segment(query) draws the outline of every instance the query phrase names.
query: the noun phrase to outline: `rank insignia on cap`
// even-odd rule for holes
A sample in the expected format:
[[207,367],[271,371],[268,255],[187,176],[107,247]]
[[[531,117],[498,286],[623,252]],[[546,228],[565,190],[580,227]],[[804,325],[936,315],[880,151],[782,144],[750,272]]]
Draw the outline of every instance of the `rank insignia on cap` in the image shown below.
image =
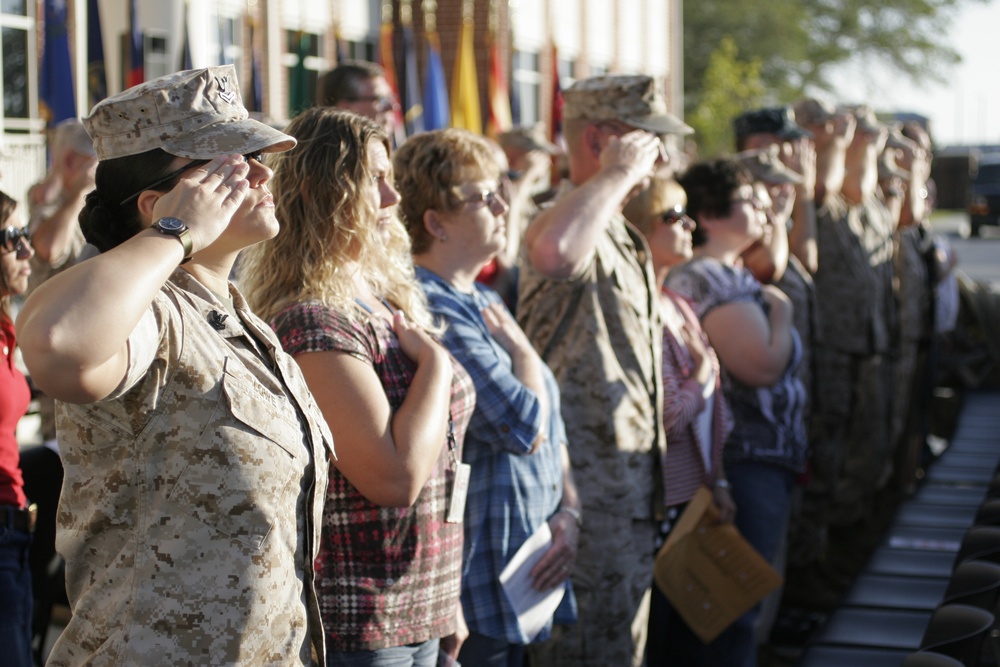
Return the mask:
[[226,103],[232,104],[236,101],[237,95],[234,91],[227,89],[228,78],[215,77],[219,87],[219,95]]

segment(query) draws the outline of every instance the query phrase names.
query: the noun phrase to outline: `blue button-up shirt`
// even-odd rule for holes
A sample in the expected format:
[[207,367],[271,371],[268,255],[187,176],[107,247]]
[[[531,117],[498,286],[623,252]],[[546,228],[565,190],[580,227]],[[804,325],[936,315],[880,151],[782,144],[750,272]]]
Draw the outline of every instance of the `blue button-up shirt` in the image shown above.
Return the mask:
[[[543,420],[538,396],[516,378],[510,354],[491,336],[481,312],[488,304],[503,304],[498,294],[477,283],[473,294],[462,293],[430,271],[417,266],[417,277],[427,295],[431,311],[448,326],[441,341],[466,369],[474,381],[478,400],[465,439],[463,461],[471,465],[471,477],[465,516],[465,538],[461,597],[465,619],[471,631],[518,645],[548,639],[551,623],[536,638],[524,635],[498,580],[501,571],[529,536],[558,510],[562,495],[561,449],[567,440],[560,410],[558,386],[549,368],[542,365],[549,401],[546,438],[535,453],[530,452]],[[561,623],[575,620],[575,607],[567,578],[567,595],[556,615]]]

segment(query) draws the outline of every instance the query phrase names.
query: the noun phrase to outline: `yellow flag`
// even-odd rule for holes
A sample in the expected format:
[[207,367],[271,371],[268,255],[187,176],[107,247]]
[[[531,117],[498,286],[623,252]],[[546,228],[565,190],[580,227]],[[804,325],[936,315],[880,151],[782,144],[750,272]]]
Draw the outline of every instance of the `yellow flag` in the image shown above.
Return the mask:
[[451,123],[452,127],[465,129],[477,134],[482,134],[482,119],[473,42],[474,32],[474,22],[470,19],[465,19],[460,34],[457,58],[452,81],[451,106]]

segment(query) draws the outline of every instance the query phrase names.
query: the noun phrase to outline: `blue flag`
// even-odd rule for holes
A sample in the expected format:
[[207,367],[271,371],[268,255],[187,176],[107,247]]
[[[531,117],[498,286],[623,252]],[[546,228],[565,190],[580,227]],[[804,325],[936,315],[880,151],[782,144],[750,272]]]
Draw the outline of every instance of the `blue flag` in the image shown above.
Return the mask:
[[40,83],[40,96],[48,111],[48,120],[50,125],[77,116],[73,86],[73,78],[71,69],[67,28],[67,15],[66,0],[45,0],[45,41],[41,64]]
[[426,36],[428,49],[425,77],[423,113],[424,126],[427,131],[448,128],[450,124],[450,106],[447,86],[441,60],[440,43],[436,32],[428,32]]
[[98,0],[88,0],[88,31],[87,54],[88,68],[87,72],[88,90],[88,100],[91,107],[102,100],[107,96],[107,83],[102,31]]
[[189,70],[193,69],[193,63],[190,45],[188,7],[186,1],[183,6],[182,21],[182,37],[181,60],[181,70]]
[[417,67],[417,58],[415,50],[415,41],[412,26],[404,25],[402,30],[404,59],[404,67],[402,71],[403,84],[401,91],[403,95],[403,111],[407,137],[424,131],[423,111]]

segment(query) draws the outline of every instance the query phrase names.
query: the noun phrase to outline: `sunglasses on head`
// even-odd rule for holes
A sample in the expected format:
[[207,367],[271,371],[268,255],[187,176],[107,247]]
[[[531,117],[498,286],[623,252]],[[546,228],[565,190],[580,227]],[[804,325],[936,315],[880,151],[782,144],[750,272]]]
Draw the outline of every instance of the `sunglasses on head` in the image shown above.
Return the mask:
[[9,252],[20,251],[23,247],[24,240],[30,242],[30,237],[26,228],[22,227],[9,226],[0,232],[0,243],[4,252]]

